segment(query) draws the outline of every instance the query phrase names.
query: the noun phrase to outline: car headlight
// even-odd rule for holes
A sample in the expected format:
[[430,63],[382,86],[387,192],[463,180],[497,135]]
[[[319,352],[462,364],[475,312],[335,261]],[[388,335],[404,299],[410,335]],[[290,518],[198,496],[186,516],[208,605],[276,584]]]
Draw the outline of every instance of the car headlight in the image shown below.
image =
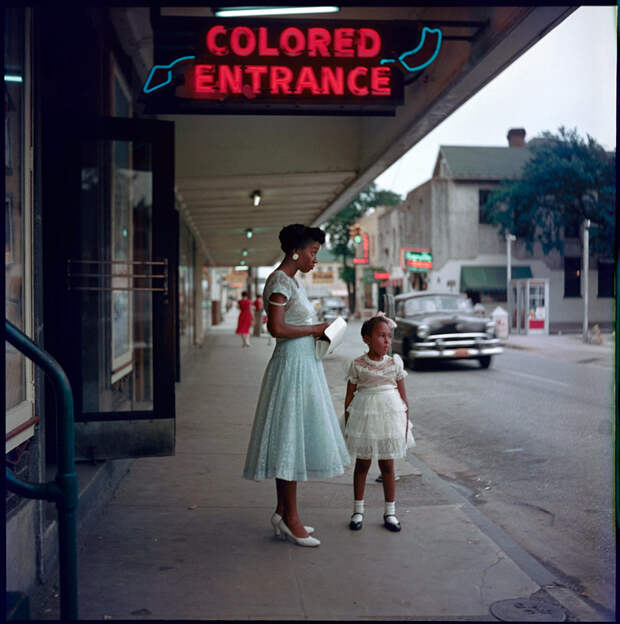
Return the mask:
[[495,330],[496,324],[494,321],[490,321],[486,323],[486,332],[489,337],[494,337],[495,335]]
[[430,332],[430,328],[429,326],[425,324],[420,324],[422,325],[417,326],[416,331],[418,337],[422,339],[426,339],[429,336]]

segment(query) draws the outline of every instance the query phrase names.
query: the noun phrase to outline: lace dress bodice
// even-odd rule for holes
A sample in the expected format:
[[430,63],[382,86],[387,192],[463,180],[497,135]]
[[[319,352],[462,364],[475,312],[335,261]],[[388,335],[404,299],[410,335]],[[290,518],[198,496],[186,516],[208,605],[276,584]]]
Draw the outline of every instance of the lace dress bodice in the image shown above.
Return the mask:
[[391,356],[385,355],[381,361],[375,361],[370,359],[367,354],[362,355],[351,362],[347,374],[347,379],[357,386],[356,390],[361,390],[388,386],[396,388],[397,382],[407,376],[401,357],[396,353]]
[[281,270],[276,270],[267,277],[263,292],[263,299],[267,308],[272,294],[279,293],[284,295],[287,299],[285,307],[285,323],[292,325],[309,325],[317,322],[314,306],[310,302],[302,285]]

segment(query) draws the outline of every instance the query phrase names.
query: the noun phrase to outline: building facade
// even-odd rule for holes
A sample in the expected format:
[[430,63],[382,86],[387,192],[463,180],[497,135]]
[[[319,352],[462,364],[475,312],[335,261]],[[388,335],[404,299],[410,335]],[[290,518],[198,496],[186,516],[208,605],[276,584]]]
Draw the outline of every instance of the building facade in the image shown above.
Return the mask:
[[[181,363],[217,320],[219,286],[202,240],[175,195],[172,173],[173,164],[162,161],[158,147],[165,143],[174,150],[164,123],[146,119],[134,124],[138,112],[134,94],[139,93],[144,71],[127,52],[130,24],[118,24],[115,10],[75,6],[68,15],[54,7],[4,8],[5,128],[5,318],[53,355],[69,375],[75,397],[77,475],[80,493],[78,522],[81,527],[104,505],[135,455],[172,453],[174,446],[174,419],[161,417],[174,401],[174,381],[180,379]],[[57,429],[54,389],[39,369],[6,342],[6,464],[20,480],[37,483],[54,480],[57,463]],[[54,503],[24,499],[6,491],[6,589],[31,594],[56,571],[58,534]],[[141,132],[150,122],[155,142],[141,141]],[[160,367],[164,351],[169,364],[166,372]],[[167,188],[155,181],[154,171]]]
[[[408,193],[404,203],[387,211],[380,219],[379,231],[385,255],[391,259],[400,256],[403,269],[407,269],[402,259],[404,249],[427,249],[432,255],[432,268],[423,273],[408,271],[405,283],[413,289],[433,288],[467,293],[475,303],[481,303],[490,312],[499,305],[507,306],[506,284],[507,242],[499,237],[497,228],[486,221],[482,209],[490,193],[504,180],[517,179],[530,154],[523,129],[511,129],[508,134],[509,145],[505,147],[441,146],[431,179]],[[551,330],[580,328],[583,317],[583,284],[581,243],[578,231],[564,240],[564,254],[554,251],[545,256],[539,243],[535,243],[533,253],[529,253],[522,241],[516,240],[511,247],[512,278],[547,278],[549,282],[549,317]],[[603,258],[591,258],[589,276],[589,320],[605,328],[611,324],[613,297],[613,261]]]

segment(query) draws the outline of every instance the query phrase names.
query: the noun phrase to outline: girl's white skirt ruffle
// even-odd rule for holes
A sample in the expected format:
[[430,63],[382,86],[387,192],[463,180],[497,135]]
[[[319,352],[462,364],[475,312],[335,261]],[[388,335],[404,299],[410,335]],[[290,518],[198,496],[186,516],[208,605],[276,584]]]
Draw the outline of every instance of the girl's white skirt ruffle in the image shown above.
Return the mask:
[[[407,449],[415,445],[411,423],[407,421],[406,406],[396,388],[389,388],[361,389],[356,392],[348,408],[349,418],[343,433],[350,455],[364,459],[395,459],[405,457]],[[406,427],[408,431],[405,437]]]

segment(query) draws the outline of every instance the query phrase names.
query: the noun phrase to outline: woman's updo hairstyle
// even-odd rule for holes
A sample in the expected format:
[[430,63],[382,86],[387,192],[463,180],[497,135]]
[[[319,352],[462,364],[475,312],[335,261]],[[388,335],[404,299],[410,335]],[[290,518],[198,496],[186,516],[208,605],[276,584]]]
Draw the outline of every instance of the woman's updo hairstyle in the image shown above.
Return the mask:
[[324,231],[317,227],[310,227],[300,224],[294,224],[283,227],[279,234],[279,239],[281,244],[281,248],[286,255],[297,249],[302,249],[315,241],[322,245],[325,241],[325,235]]

